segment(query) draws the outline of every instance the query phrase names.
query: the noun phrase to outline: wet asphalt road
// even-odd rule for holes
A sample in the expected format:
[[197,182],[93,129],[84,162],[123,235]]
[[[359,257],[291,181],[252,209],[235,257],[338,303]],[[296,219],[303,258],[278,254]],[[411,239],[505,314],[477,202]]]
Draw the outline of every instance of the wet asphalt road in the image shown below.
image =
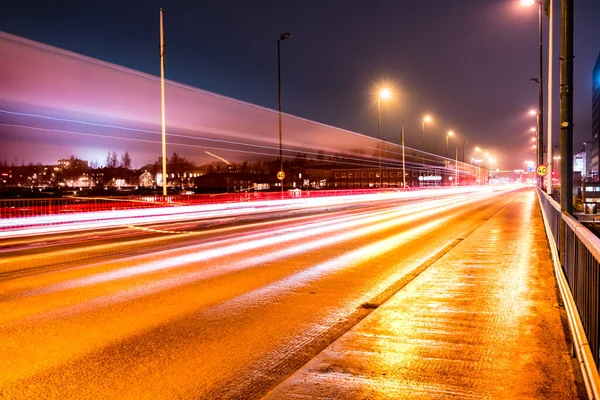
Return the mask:
[[495,191],[456,195],[448,198],[414,202],[371,203],[358,208],[260,220],[210,227],[191,224],[177,226],[129,227],[102,233],[87,233],[84,240],[75,234],[39,243],[15,243],[2,249],[0,268],[0,398],[19,399],[43,398],[62,399],[111,398],[127,399],[214,398],[260,398],[301,367],[437,259],[459,243],[523,192]]

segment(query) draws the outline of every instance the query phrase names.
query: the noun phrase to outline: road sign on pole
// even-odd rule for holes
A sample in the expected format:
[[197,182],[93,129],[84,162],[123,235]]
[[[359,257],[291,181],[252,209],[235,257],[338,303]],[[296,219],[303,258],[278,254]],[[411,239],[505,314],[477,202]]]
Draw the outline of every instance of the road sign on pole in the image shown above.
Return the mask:
[[537,175],[542,177],[547,175],[548,171],[548,168],[544,165],[539,165],[537,169]]
[[285,178],[285,172],[283,171],[279,171],[277,174],[277,179],[282,180],[286,179]]

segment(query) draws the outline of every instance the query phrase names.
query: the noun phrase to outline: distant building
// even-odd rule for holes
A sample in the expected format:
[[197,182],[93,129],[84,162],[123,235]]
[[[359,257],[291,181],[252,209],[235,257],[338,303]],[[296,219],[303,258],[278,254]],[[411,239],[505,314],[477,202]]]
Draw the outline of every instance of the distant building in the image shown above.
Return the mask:
[[200,176],[194,178],[197,193],[227,193],[254,190],[258,191],[263,190],[270,190],[278,182],[275,176],[271,176],[263,174],[256,174],[233,172],[210,172],[210,173]]
[[590,170],[595,180],[598,180],[600,153],[600,53],[595,64],[593,71],[592,86],[593,84],[592,119],[592,150]]
[[586,155],[585,151],[581,151],[583,152],[578,153],[573,156],[573,171],[575,172],[579,172],[584,176],[586,172]]
[[88,161],[84,160],[81,160],[77,158],[71,158],[69,159],[62,159],[58,160],[58,166],[64,170],[70,169],[85,170],[89,169],[88,168]]

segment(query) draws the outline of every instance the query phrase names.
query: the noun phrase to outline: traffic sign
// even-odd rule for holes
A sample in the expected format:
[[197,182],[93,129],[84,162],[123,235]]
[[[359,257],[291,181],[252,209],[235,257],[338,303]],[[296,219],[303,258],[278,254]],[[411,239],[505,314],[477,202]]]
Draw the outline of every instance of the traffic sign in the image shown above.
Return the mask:
[[539,165],[537,169],[537,174],[540,176],[546,176],[548,172],[548,168],[544,165]]
[[277,174],[277,179],[282,180],[286,179],[285,178],[285,172],[283,171],[279,171]]

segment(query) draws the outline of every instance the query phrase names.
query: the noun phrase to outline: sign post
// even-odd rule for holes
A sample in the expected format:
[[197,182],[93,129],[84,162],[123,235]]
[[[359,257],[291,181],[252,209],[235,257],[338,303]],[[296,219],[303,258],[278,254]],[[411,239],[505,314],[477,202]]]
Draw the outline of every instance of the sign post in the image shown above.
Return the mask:
[[543,165],[539,165],[541,166],[538,166],[537,171],[536,171],[538,176],[543,177],[547,175],[548,174],[548,170],[547,166]]

